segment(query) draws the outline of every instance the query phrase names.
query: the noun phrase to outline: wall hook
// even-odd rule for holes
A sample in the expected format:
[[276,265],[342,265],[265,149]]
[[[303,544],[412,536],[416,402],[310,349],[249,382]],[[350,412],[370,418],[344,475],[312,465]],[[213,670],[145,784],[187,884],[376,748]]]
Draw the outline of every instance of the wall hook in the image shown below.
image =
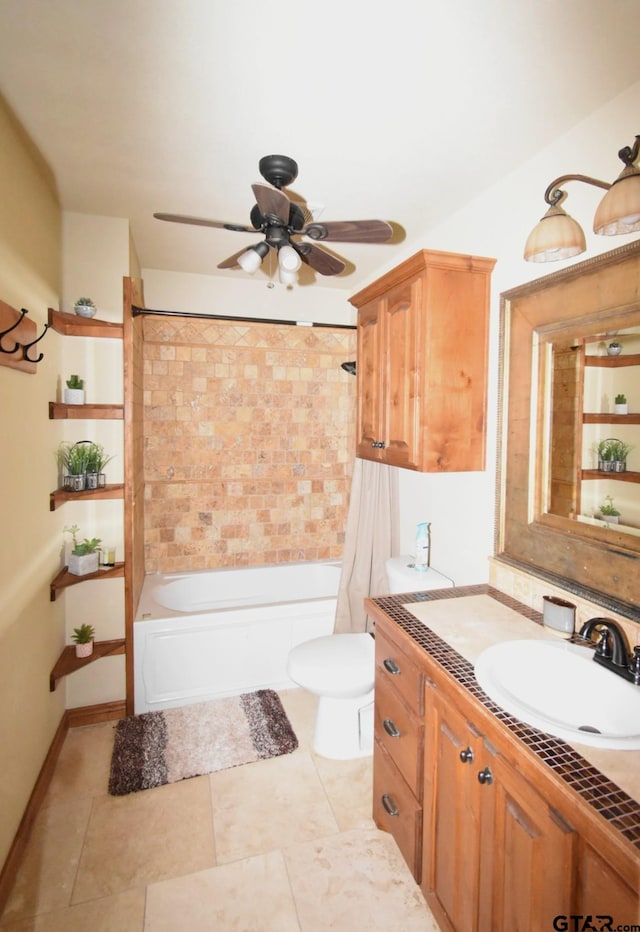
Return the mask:
[[13,354],[19,350],[22,344],[15,342],[13,350],[5,349],[2,345],[2,341],[5,336],[18,327],[28,312],[24,307],[20,312],[20,315],[16,321],[8,328],[0,333],[0,352],[8,354]]
[[28,352],[30,348],[39,342],[45,335],[49,328],[49,324],[45,322],[42,334],[34,340],[27,344],[24,344],[22,348],[23,352],[23,358],[28,361],[34,363],[39,363],[43,358],[44,354],[40,353],[37,358],[33,359],[30,357]]

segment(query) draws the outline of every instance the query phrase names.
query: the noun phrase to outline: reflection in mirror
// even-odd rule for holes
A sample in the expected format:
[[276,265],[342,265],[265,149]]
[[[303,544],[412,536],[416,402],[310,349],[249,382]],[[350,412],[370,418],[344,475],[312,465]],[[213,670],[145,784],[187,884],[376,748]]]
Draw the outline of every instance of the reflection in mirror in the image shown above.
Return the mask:
[[638,442],[640,419],[640,326],[613,331],[584,334],[551,342],[545,357],[551,369],[547,381],[549,396],[547,407],[550,426],[547,461],[549,468],[544,484],[547,494],[544,511],[597,527],[610,528],[615,525],[618,531],[640,536],[640,446]]

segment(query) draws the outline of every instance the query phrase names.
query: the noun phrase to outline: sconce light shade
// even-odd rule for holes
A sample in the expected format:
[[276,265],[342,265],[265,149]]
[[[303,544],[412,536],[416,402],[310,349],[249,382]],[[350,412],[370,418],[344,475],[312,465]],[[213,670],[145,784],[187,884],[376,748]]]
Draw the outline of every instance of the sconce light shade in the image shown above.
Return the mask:
[[252,273],[256,271],[269,251],[269,246],[264,242],[250,246],[250,247],[238,257],[237,263],[245,272]]
[[596,234],[607,235],[613,235],[636,232],[640,229],[640,171],[632,166],[627,166],[605,194],[598,207],[594,219],[593,229]]
[[530,234],[526,242],[524,252],[524,260],[534,262],[545,262],[556,261],[577,255],[585,251],[586,247],[585,235],[579,224],[560,207],[555,205],[551,206]]

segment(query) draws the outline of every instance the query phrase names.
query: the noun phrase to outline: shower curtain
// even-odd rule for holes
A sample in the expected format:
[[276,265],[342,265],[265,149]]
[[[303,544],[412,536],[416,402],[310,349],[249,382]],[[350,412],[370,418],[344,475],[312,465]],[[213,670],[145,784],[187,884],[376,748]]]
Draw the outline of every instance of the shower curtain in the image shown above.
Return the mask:
[[346,528],[344,549],[334,629],[335,633],[363,632],[372,630],[372,624],[365,611],[363,601],[367,595],[381,595],[388,592],[385,564],[386,559],[397,552],[398,499],[396,469],[382,464],[356,458],[354,466]]

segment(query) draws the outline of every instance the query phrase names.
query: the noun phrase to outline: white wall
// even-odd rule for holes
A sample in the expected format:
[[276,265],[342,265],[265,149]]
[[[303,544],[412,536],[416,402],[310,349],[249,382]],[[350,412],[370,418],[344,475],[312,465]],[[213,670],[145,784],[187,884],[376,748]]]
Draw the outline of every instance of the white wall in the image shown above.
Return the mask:
[[[527,235],[546,210],[543,195],[548,184],[562,173],[581,173],[612,181],[624,167],[616,156],[619,149],[634,142],[640,105],[640,82],[562,136],[440,226],[428,231],[407,231],[407,239],[393,261],[377,270],[376,278],[423,247],[497,258],[492,283],[486,471],[454,474],[423,474],[399,469],[400,511],[400,551],[413,553],[417,522],[432,521],[432,564],[461,585],[488,581],[488,557],[493,553],[497,411],[499,313],[501,292],[618,246],[635,237],[597,237],[590,232],[593,215],[603,192],[599,188],[570,182],[565,209],[584,227],[587,238],[587,253],[570,261],[541,265],[524,262],[522,253]],[[331,289],[267,289],[265,284],[143,269],[147,307],[344,323],[354,322],[353,310],[347,299],[353,291],[337,292]]]

